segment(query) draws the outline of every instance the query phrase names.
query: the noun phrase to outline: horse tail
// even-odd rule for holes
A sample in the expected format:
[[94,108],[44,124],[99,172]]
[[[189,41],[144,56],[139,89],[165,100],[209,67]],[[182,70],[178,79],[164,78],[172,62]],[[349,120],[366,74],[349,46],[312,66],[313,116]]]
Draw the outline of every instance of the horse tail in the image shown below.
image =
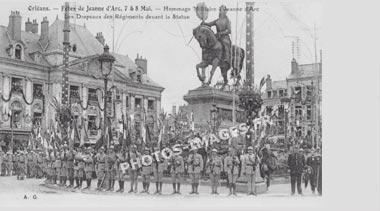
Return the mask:
[[243,67],[243,63],[245,58],[245,52],[243,48],[240,48],[241,52],[239,53],[241,53],[239,67],[239,71],[241,71]]

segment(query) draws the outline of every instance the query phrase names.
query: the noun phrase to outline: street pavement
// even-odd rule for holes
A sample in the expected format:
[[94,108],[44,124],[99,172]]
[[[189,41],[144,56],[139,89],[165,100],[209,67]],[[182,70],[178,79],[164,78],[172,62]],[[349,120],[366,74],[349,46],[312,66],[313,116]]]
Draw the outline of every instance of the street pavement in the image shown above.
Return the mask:
[[[175,210],[179,207],[185,207],[190,210],[200,207],[209,210],[229,210],[233,209],[248,210],[253,210],[250,208],[257,208],[261,209],[265,207],[280,208],[295,210],[303,210],[298,208],[306,207],[311,208],[321,206],[322,197],[312,194],[309,186],[305,191],[303,196],[296,195],[290,197],[290,184],[280,184],[272,185],[266,193],[255,196],[248,196],[242,193],[238,193],[238,196],[227,196],[229,191],[227,187],[220,187],[219,190],[220,195],[210,195],[210,186],[199,186],[200,195],[188,195],[191,189],[190,185],[181,185],[181,189],[182,195],[171,195],[172,191],[172,184],[163,184],[163,195],[157,195],[152,194],[155,190],[155,184],[151,182],[150,189],[150,194],[141,194],[142,184],[139,182],[139,191],[137,194],[104,192],[94,191],[96,185],[96,181],[92,182],[92,191],[83,191],[56,187],[46,186],[43,179],[33,179],[17,180],[15,176],[10,177],[0,177],[0,206],[11,207],[17,207],[24,206],[37,207],[41,206],[48,207],[63,207],[67,206],[74,207],[108,207],[115,206],[119,207],[148,208],[151,210]],[[129,182],[126,182],[125,191],[129,190]],[[114,189],[118,189],[117,181]]]

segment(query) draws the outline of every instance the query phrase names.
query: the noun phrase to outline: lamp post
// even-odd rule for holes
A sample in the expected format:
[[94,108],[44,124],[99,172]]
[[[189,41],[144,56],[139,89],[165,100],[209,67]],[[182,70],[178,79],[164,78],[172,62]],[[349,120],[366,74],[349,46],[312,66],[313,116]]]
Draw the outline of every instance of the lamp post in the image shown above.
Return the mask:
[[[103,131],[103,140],[105,137],[107,121],[106,114],[107,116],[107,88],[109,77],[112,71],[112,66],[115,59],[109,52],[109,48],[108,45],[105,45],[104,48],[104,53],[99,56],[98,60],[100,63],[100,67],[101,73],[103,77],[104,83],[104,97],[103,99],[104,103],[103,116],[104,120]],[[108,142],[107,145],[109,144]]]

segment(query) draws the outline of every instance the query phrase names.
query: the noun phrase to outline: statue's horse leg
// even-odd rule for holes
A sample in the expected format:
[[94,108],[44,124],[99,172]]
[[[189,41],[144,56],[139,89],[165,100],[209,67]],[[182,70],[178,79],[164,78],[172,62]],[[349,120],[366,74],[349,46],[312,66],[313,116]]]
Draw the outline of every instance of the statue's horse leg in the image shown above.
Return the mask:
[[221,90],[224,90],[225,86],[228,84],[228,79],[227,75],[228,75],[229,66],[228,64],[224,62],[224,64],[220,66],[221,72],[224,82],[222,88],[221,86]]
[[[205,77],[205,68],[209,65],[206,62],[202,61],[202,62],[196,65],[197,75],[199,79],[202,83],[202,85],[204,85]],[[202,75],[199,70],[199,69],[202,69]]]
[[212,68],[210,72],[210,76],[208,82],[205,84],[209,85],[211,84],[212,78],[214,74],[217,67],[218,67],[219,63],[220,60],[218,58],[214,58],[212,62]]

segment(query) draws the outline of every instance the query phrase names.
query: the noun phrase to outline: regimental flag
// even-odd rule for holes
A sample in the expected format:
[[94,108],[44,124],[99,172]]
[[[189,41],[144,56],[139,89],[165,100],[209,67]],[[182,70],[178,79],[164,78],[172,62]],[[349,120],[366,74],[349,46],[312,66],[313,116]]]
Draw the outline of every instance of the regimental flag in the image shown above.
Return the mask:
[[261,89],[265,84],[268,76],[265,76],[261,79],[260,84],[259,90],[261,90]]
[[147,134],[146,127],[145,123],[146,125],[146,117],[145,110],[143,107],[142,117],[141,130],[141,134],[143,142],[144,143],[146,144]]
[[190,116],[190,126],[192,131],[196,130],[195,129],[195,126],[194,115],[193,111],[191,111]]

